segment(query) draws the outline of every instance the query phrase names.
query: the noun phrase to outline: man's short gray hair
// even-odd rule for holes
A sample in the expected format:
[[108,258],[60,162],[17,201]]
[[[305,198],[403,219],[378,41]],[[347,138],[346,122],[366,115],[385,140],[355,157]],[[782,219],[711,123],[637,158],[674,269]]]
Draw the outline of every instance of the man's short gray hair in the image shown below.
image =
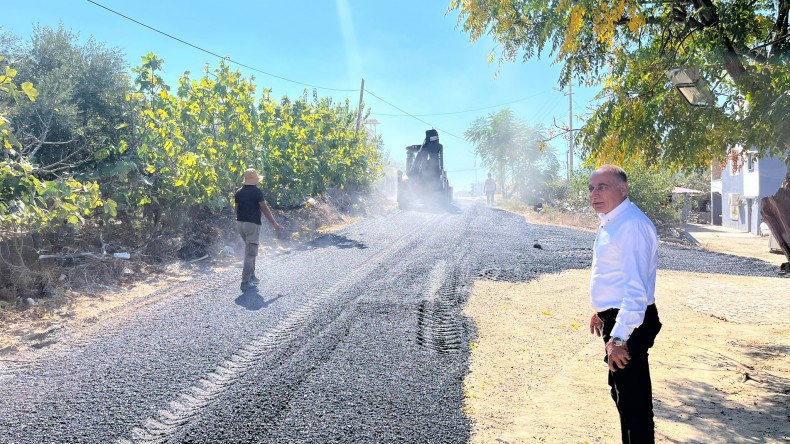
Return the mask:
[[598,168],[595,172],[598,173],[608,173],[612,174],[622,183],[628,183],[627,175],[624,169],[616,165],[611,164],[607,164]]

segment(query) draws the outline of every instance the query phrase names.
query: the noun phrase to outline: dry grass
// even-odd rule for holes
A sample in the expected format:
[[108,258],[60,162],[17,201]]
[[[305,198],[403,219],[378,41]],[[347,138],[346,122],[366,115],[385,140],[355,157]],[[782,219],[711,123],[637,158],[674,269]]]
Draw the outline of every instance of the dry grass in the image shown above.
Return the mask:
[[599,218],[593,213],[574,213],[565,211],[549,206],[545,206],[537,212],[533,207],[520,201],[509,199],[511,200],[501,200],[498,206],[508,211],[524,216],[528,222],[548,225],[569,227],[587,231],[596,231],[599,225]]

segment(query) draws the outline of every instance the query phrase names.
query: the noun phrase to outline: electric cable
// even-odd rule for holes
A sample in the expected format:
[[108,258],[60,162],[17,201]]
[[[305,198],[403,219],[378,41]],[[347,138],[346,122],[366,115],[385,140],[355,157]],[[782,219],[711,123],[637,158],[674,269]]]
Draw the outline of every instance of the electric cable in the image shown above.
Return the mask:
[[265,75],[292,83],[317,89],[342,92],[355,92],[359,90],[355,89],[346,89],[326,87],[315,85],[294,80],[264,71],[258,68],[234,60],[228,56],[222,56],[216,53],[162,31],[112,9],[92,0],[86,0],[88,2],[126,19],[176,41],[213,56],[237,65]]
[[465,140],[465,139],[447,131],[443,130],[428,122],[408,112],[388,101],[366,88],[365,87],[364,91],[374,97],[378,99],[408,116],[409,116],[429,126],[448,135],[456,138],[460,140]]
[[423,117],[438,116],[462,114],[472,112],[488,109],[500,107],[528,100],[547,93],[546,91],[530,96],[499,104],[477,108],[459,111],[439,113],[423,114],[416,114],[412,115],[408,114],[397,114],[375,113],[371,113],[380,116],[391,116],[395,117],[408,116],[416,116]]
[[[222,56],[214,52],[165,32],[103,5],[93,0],[85,0],[88,2],[105,10],[178,42],[210,55],[261,74],[299,85],[322,90],[342,92],[355,92],[359,90],[355,89],[350,89],[326,87],[298,81],[264,71],[253,66],[234,60],[228,56]],[[453,112],[418,115],[410,113],[386,100],[368,89],[364,89],[367,93],[403,113],[402,116],[409,116],[435,129],[460,140],[465,141],[465,139],[450,132],[442,129],[420,118],[419,116],[435,116],[459,114],[504,106],[505,105],[520,102],[537,96],[544,93],[542,93],[497,105],[488,106],[474,109]],[[378,113],[371,113],[375,115],[388,116],[399,116],[390,114]]]

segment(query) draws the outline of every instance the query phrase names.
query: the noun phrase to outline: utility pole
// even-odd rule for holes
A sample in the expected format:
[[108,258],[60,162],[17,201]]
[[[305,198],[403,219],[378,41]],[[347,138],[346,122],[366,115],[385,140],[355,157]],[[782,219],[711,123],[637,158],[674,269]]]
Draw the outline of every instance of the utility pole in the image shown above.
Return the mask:
[[359,101],[358,109],[358,113],[356,125],[356,134],[358,137],[359,129],[360,129],[362,112],[364,89],[364,78],[362,78],[361,83]]
[[572,87],[572,78],[570,83],[569,81],[569,94],[568,92],[569,100],[569,140],[568,163],[568,167],[567,178],[570,183],[573,172],[574,141],[573,132],[573,121],[572,98],[573,94]]

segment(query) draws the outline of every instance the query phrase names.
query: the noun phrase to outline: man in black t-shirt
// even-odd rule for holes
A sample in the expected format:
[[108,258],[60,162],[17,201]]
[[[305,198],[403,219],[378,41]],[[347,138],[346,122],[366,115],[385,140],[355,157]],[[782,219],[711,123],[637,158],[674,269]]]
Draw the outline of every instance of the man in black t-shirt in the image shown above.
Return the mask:
[[261,212],[278,232],[282,228],[276,221],[266,203],[262,192],[257,185],[261,179],[256,170],[251,168],[244,171],[243,186],[237,190],[234,197],[236,209],[238,231],[245,243],[245,255],[240,289],[246,290],[257,285],[260,281],[255,275],[255,265],[258,249],[261,224]]

